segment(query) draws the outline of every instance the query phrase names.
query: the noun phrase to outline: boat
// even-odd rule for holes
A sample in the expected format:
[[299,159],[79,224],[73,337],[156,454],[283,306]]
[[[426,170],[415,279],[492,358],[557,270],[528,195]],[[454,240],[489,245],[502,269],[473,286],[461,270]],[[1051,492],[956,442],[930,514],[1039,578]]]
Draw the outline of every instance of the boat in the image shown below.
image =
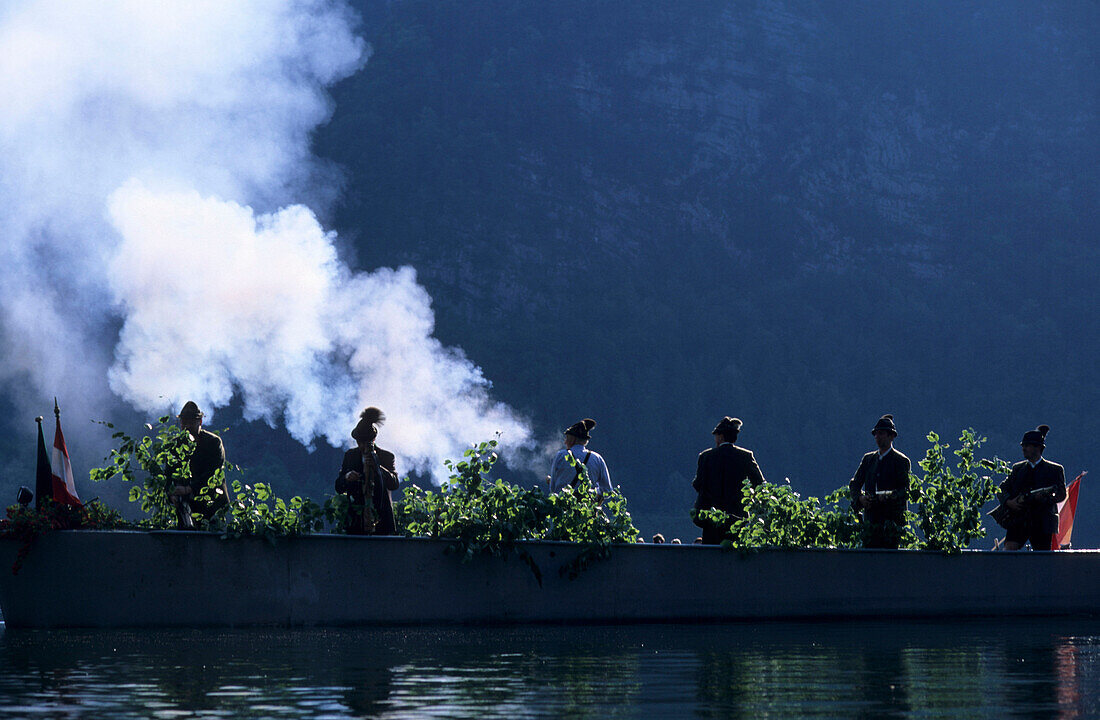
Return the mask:
[[635,544],[612,545],[609,558],[594,561],[571,578],[566,570],[583,547],[565,542],[522,542],[542,576],[517,557],[474,556],[466,561],[450,552],[447,540],[395,537],[363,537],[321,534],[265,540],[258,538],[223,539],[215,533],[168,531],[50,531],[36,538],[17,574],[10,570],[21,545],[15,538],[0,539],[0,609],[8,628],[229,627],[258,626],[308,627],[411,624],[705,622],[767,619],[928,618],[944,617],[1094,615],[1100,612],[1100,550],[1020,552],[966,551],[952,555],[928,551],[841,549],[771,549],[732,551],[710,546]]

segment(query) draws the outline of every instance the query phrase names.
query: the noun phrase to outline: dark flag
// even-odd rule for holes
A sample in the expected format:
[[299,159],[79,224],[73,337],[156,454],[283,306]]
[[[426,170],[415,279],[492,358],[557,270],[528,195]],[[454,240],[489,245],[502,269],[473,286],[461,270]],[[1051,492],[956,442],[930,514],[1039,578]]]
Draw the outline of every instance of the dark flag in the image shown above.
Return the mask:
[[39,415],[36,419],[38,426],[38,443],[35,494],[36,498],[36,507],[41,510],[46,498],[52,498],[53,492],[53,475],[49,455],[46,449],[42,426],[43,417]]

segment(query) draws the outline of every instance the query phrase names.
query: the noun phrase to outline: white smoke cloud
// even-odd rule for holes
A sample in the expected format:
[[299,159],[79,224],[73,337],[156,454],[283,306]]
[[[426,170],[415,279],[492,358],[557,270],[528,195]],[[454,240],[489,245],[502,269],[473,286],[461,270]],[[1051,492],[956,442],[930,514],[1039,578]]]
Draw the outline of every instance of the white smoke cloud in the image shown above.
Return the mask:
[[506,441],[522,445],[529,436],[524,423],[488,396],[489,385],[475,365],[434,339],[430,299],[409,268],[355,274],[338,259],[333,239],[309,208],[330,199],[334,180],[309,152],[309,133],[332,113],[325,87],[359,70],[369,55],[345,3],[332,0],[181,0],[174,2],[71,0],[30,0],[0,7],[0,265],[0,322],[5,349],[2,378],[9,386],[26,379],[47,396],[64,386],[90,408],[104,401],[108,389],[140,410],[157,411],[191,398],[210,409],[240,397],[247,417],[282,423],[304,444],[319,436],[341,446],[361,406],[377,404],[391,416],[384,439],[409,466],[433,471],[468,442],[502,431]]

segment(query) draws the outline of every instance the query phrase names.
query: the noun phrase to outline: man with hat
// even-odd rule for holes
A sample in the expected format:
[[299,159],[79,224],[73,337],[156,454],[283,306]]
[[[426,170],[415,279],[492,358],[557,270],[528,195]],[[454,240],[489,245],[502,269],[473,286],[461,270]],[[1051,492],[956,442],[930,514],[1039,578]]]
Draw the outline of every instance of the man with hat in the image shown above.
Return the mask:
[[[548,477],[551,494],[560,491],[567,487],[577,487],[583,484],[583,475],[587,475],[591,485],[596,488],[598,498],[602,500],[603,496],[610,493],[612,489],[609,473],[605,460],[599,453],[586,449],[591,437],[590,432],[596,425],[596,421],[590,418],[586,418],[572,425],[564,431],[564,447],[557,452],[552,462],[550,473]],[[572,455],[574,463],[568,461],[566,454]]]
[[858,513],[862,513],[865,526],[863,547],[897,549],[899,542],[899,529],[905,525],[905,512],[908,504],[911,464],[910,459],[893,447],[893,442],[898,433],[891,413],[881,417],[871,431],[878,449],[865,455],[849,485],[853,504]]
[[[350,500],[347,533],[357,535],[394,535],[396,531],[391,492],[398,488],[398,477],[396,472],[394,454],[376,446],[374,442],[385,419],[384,413],[376,407],[368,407],[360,415],[360,420],[350,434],[356,442],[356,446],[345,453],[341,470],[335,482],[335,488],[338,493],[346,493]],[[371,500],[368,507],[366,498],[369,494]]]
[[[762,484],[764,479],[752,452],[735,445],[742,423],[739,419],[726,416],[721,419],[712,431],[715,447],[703,451],[698,458],[697,472],[692,484],[698,495],[694,508],[698,510],[716,509],[735,517],[743,517],[743,485],[746,479],[754,486]],[[702,544],[717,545],[724,539],[729,529],[704,520],[695,520],[702,530]]]
[[1004,550],[1019,550],[1029,541],[1033,550],[1052,550],[1052,537],[1058,528],[1057,504],[1065,500],[1067,492],[1063,465],[1048,461],[1042,457],[1045,447],[1045,438],[1050,428],[1046,425],[1040,425],[1034,430],[1027,431],[1022,438],[1021,447],[1025,460],[1015,464],[1009,475],[1001,484],[999,498],[1006,511],[1002,525],[1007,529]]
[[204,415],[195,402],[187,400],[177,417],[180,427],[187,431],[195,443],[195,448],[189,460],[190,480],[185,484],[177,484],[169,497],[180,513],[180,529],[193,529],[192,514],[198,514],[208,523],[217,511],[227,506],[229,497],[227,484],[223,475],[216,487],[207,488],[208,484],[218,470],[223,468],[225,461],[224,447],[220,437],[202,428]]

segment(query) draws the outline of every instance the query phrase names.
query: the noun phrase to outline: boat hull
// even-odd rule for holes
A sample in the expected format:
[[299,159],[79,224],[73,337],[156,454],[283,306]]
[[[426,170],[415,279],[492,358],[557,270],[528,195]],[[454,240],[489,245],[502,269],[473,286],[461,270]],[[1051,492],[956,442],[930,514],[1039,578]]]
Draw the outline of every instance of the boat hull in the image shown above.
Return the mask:
[[1100,551],[1010,552],[967,552],[952,556],[929,552],[860,550],[766,550],[739,554],[714,547],[667,545],[619,545],[572,580],[558,570],[576,557],[581,547],[565,543],[533,542],[523,544],[542,571],[542,584],[519,558],[474,557],[467,563],[445,552],[448,542],[439,540],[321,535],[281,539],[273,545],[257,538],[227,540],[205,533],[109,531],[61,531],[38,537],[18,574],[10,570],[20,544],[12,539],[0,540],[0,608],[9,627],[120,627],[323,626],[420,623],[638,622],[690,622],[766,618],[937,617],[1099,614],[1100,610]]

